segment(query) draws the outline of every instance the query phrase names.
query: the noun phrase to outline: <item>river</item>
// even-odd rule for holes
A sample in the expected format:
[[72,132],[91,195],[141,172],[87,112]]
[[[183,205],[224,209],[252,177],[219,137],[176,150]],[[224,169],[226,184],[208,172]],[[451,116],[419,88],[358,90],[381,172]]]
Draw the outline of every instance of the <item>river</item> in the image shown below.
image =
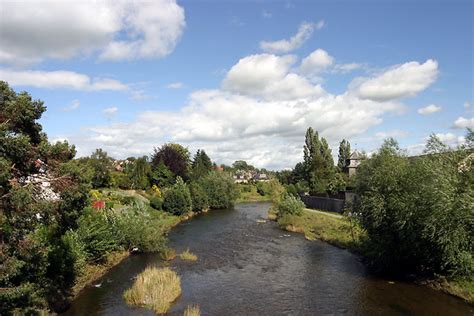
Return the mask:
[[[357,257],[349,252],[318,241],[307,241],[303,235],[281,231],[274,222],[257,223],[257,219],[266,218],[269,203],[245,203],[236,205],[234,209],[211,211],[179,225],[169,234],[170,246],[180,252],[188,248],[199,257],[198,262],[187,262],[176,259],[170,263],[181,277],[182,294],[170,310],[170,315],[182,315],[187,305],[199,304],[202,315],[444,315],[473,315],[472,307],[458,299],[422,286],[400,282],[393,282],[371,276]],[[164,265],[157,254],[141,254],[129,257],[108,272],[96,285],[101,287],[90,286],[81,292],[65,315],[154,315],[149,310],[127,306],[122,298],[123,292],[132,285],[134,277],[149,265]]]

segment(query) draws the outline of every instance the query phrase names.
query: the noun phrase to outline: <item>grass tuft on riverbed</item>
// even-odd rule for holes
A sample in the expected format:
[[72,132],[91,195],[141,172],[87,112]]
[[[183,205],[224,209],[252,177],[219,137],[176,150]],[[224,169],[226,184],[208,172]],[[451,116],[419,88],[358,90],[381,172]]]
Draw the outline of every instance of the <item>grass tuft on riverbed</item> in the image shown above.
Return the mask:
[[196,255],[189,251],[189,247],[187,250],[183,252],[179,255],[182,260],[192,261],[196,261],[198,259],[197,255]]
[[181,286],[179,276],[172,270],[168,268],[161,268],[149,267],[139,274],[133,286],[124,293],[124,298],[127,304],[131,305],[144,307],[152,310],[157,314],[163,314],[167,312],[171,305],[181,294]]
[[183,316],[201,316],[200,309],[199,305],[189,305],[184,312]]

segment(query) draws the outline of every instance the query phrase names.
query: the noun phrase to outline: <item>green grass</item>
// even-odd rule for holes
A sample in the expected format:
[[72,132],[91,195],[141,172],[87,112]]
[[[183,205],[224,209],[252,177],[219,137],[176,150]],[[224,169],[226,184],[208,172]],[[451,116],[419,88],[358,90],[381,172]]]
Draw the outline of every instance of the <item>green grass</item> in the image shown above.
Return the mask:
[[250,188],[250,192],[245,192],[241,189],[244,185],[239,185],[239,186],[241,190],[239,198],[235,201],[238,203],[247,202],[256,202],[271,201],[271,197],[269,195],[267,196],[265,195],[263,196],[258,193],[257,190],[256,186],[252,185],[245,185],[246,187]]
[[290,231],[303,233],[307,239],[311,240],[318,239],[322,240],[339,247],[357,251],[361,250],[362,239],[364,235],[361,229],[355,224],[352,225],[352,230],[350,221],[344,217],[330,216],[334,214],[328,214],[313,212],[305,209],[301,216],[290,215],[286,215],[278,219],[278,223],[281,228]]
[[125,301],[130,305],[145,307],[152,310],[157,314],[163,314],[167,312],[171,305],[181,294],[180,278],[174,271],[168,268],[159,268],[149,267],[139,274],[135,282],[131,288],[125,291],[124,296]]

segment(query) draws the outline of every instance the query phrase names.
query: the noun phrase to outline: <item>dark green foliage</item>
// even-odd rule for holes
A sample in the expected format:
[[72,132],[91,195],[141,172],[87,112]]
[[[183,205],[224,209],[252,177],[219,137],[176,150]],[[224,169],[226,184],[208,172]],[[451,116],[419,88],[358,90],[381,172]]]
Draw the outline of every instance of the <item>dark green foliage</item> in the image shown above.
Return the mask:
[[175,177],[171,171],[166,166],[163,161],[159,161],[157,165],[154,166],[150,176],[151,178],[151,182],[152,186],[153,184],[159,187],[160,188],[165,188],[170,186],[175,183]]
[[212,172],[198,182],[205,191],[207,195],[210,208],[215,209],[222,209],[231,207],[234,203],[239,194],[238,189],[235,184],[232,177],[228,174],[223,172]]
[[292,195],[293,196],[297,197],[299,196],[298,193],[297,187],[293,184],[288,184],[290,185],[286,185],[285,188],[288,194]]
[[314,132],[311,127],[307,129],[304,148],[304,157],[305,179],[309,185],[310,191],[316,193],[322,193],[326,192],[327,186],[334,173],[334,164],[331,151],[325,138],[319,138],[318,132]]
[[150,206],[157,210],[162,210],[163,208],[163,198],[157,197],[158,196],[154,196],[150,198]]
[[79,219],[79,224],[77,230],[78,237],[82,245],[84,245],[84,250],[87,255],[87,260],[92,261],[100,261],[104,259],[107,254],[114,250],[118,249],[121,241],[117,239],[118,231],[105,213],[100,213],[93,210],[88,210],[88,212]]
[[327,186],[327,192],[333,194],[347,190],[346,189],[346,185],[345,174],[339,173],[334,173]]
[[[82,215],[82,210],[87,203],[87,192],[90,188],[87,168],[81,168],[71,160],[75,154],[75,148],[66,142],[49,144],[41,126],[37,121],[45,110],[42,101],[35,101],[25,92],[17,94],[4,82],[0,82],[0,260],[0,314],[6,314],[15,308],[20,308],[20,314],[38,309],[63,310],[67,302],[76,274],[73,252],[70,246],[63,237],[66,230],[77,227],[77,219]],[[59,195],[43,194],[36,184],[26,184],[23,179],[38,173],[49,178],[52,190]]]
[[146,156],[144,156],[135,160],[132,164],[130,176],[131,186],[132,189],[139,189],[144,190],[149,187],[149,183],[148,178],[151,173],[151,167],[148,161]]
[[440,140],[431,138],[427,147],[430,155],[409,159],[400,152],[398,145],[393,139],[387,140],[377,154],[364,162],[359,169],[356,179],[356,190],[358,197],[355,209],[360,215],[360,222],[367,232],[369,239],[369,256],[374,267],[378,269],[396,274],[414,274],[425,275],[442,274],[473,275],[473,233],[474,203],[473,168],[461,169],[462,162],[467,158],[468,153],[461,149],[454,151],[445,151]]
[[349,158],[351,154],[350,142],[344,139],[340,142],[339,149],[338,158],[338,162],[337,166],[341,172],[345,170],[347,161]]
[[255,170],[255,167],[251,165],[249,165],[246,161],[242,160],[237,160],[232,164],[232,168],[235,170],[241,170],[246,171]]
[[192,210],[195,212],[200,212],[204,210],[209,208],[209,203],[206,191],[197,183],[192,183],[190,186],[190,190],[192,202]]
[[285,215],[294,215],[299,216],[302,214],[305,207],[304,203],[301,201],[299,197],[296,197],[292,195],[287,195],[277,203],[278,218],[279,217],[281,217]]
[[192,210],[192,202],[190,192],[187,186],[179,176],[176,183],[164,192],[164,196],[163,209],[168,212],[175,215],[180,215],[185,214]]
[[265,187],[265,184],[262,182],[258,182],[256,185],[257,193],[262,196],[266,195],[267,191]]
[[204,150],[199,149],[196,153],[192,163],[192,177],[195,181],[196,180],[208,174],[212,169],[212,164],[211,160]]
[[166,167],[173,173],[176,178],[178,176],[187,181],[189,175],[190,167],[190,155],[188,149],[178,144],[172,143],[167,143],[159,148],[155,148],[154,153],[151,158],[151,162],[153,169],[157,169],[161,161]]
[[92,179],[92,186],[95,188],[110,187],[112,183],[111,171],[111,167],[112,159],[108,156],[106,152],[101,149],[96,149],[96,150],[87,161],[87,162],[92,168],[94,172]]

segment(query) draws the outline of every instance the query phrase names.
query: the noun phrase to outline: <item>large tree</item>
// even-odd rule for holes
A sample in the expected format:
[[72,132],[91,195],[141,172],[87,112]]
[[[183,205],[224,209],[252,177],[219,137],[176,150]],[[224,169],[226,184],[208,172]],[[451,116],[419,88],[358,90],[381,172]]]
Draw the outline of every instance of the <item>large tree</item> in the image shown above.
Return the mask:
[[349,159],[351,152],[350,142],[344,139],[340,142],[339,146],[338,161],[338,165],[337,165],[340,171],[344,171],[346,167],[347,161]]
[[[87,170],[83,170],[71,160],[76,151],[64,141],[51,145],[38,122],[46,108],[41,101],[34,101],[27,92],[16,93],[4,82],[0,82],[0,289],[0,314],[8,314],[16,308],[34,308],[59,310],[64,307],[75,279],[74,258],[70,245],[63,237],[66,231],[76,227],[76,221],[87,202],[87,193],[90,188]],[[50,182],[49,189],[45,189],[44,182]]]
[[185,180],[189,179],[190,164],[190,155],[189,150],[181,145],[174,143],[167,143],[159,148],[155,148],[151,159],[151,163],[154,169],[158,167],[161,161],[173,174],[176,178],[178,176]]
[[306,131],[304,150],[304,161],[306,180],[309,186],[310,191],[319,193],[326,192],[327,185],[333,176],[334,170],[334,163],[331,151],[325,138],[319,136],[318,131],[315,132],[311,127]]

